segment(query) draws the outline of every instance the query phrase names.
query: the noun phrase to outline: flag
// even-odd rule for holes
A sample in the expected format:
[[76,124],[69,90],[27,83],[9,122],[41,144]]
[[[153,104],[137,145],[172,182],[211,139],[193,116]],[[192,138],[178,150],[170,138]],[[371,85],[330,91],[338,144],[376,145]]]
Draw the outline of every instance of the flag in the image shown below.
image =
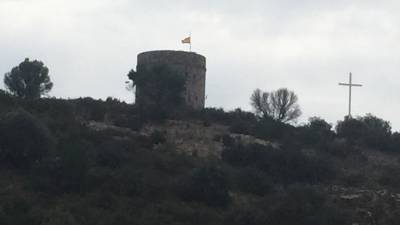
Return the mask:
[[185,38],[181,41],[183,45],[184,44],[191,44],[191,37],[190,36],[186,38]]

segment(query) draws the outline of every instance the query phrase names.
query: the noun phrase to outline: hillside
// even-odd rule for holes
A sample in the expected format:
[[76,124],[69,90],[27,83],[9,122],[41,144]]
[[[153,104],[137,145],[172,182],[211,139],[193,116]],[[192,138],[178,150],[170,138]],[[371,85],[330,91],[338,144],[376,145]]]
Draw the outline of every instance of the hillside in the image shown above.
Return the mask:
[[[160,224],[209,224],[238,225],[259,224],[304,225],[319,224],[330,225],[357,224],[361,225],[400,224],[400,179],[399,140],[397,132],[388,134],[378,129],[380,123],[374,127],[368,126],[368,116],[357,120],[343,121],[335,133],[322,119],[315,119],[303,126],[293,126],[275,121],[258,118],[251,113],[238,110],[228,112],[218,109],[206,109],[200,112],[183,112],[160,118],[149,112],[142,112],[133,106],[110,98],[105,101],[88,98],[23,100],[0,92],[0,224],[44,224],[49,225],[100,224],[146,224],[151,225]],[[363,125],[365,132],[358,132]]]

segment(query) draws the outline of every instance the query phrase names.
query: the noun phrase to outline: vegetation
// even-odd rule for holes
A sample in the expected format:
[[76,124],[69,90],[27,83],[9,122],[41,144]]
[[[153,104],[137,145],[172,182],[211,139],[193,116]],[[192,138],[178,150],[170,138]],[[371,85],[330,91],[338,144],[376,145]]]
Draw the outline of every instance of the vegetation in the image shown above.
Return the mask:
[[296,119],[301,115],[301,111],[298,102],[298,97],[294,92],[289,90],[285,88],[281,88],[277,90],[272,92],[263,92],[259,89],[256,89],[253,93],[250,99],[253,107],[256,113],[260,117],[270,117],[276,120],[283,122],[288,122],[292,121]]
[[11,72],[6,73],[4,79],[4,83],[8,89],[12,94],[22,98],[29,98],[36,99],[49,92],[52,88],[53,84],[50,80],[48,67],[47,69],[42,62],[35,60],[31,61],[27,58],[21,63],[12,69]]
[[[238,109],[227,112],[221,109],[207,108],[201,111],[182,110],[179,114],[175,110],[179,108],[183,81],[176,74],[170,73],[173,84],[157,81],[159,73],[170,74],[161,68],[144,76],[133,71],[129,75],[135,85],[152,85],[166,92],[147,93],[157,104],[151,101],[131,105],[109,97],[105,101],[86,98],[68,100],[52,98],[40,98],[20,97],[0,90],[0,224],[10,225],[55,224],[146,224],[150,225],[167,224],[208,224],[223,225],[264,224],[299,225],[322,224],[332,225],[353,224],[367,225],[376,224],[397,224],[400,217],[400,200],[396,191],[399,187],[400,165],[399,155],[400,145],[400,134],[392,131],[389,122],[370,114],[361,117],[349,118],[339,121],[335,128],[320,117],[312,117],[307,124],[295,126],[291,123],[299,114],[297,99],[293,92],[283,89],[270,93],[255,92],[252,98],[256,114]],[[286,112],[270,111],[279,100],[292,102],[280,106]]]

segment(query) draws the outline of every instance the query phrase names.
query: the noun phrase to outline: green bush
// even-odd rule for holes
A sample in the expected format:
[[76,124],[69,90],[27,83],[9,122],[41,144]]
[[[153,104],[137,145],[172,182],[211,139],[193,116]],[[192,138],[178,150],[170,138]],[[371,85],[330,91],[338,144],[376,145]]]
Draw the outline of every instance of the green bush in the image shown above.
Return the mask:
[[157,130],[153,131],[150,135],[151,142],[154,144],[162,144],[166,142],[167,141],[166,138],[165,133],[161,131]]
[[274,185],[269,176],[265,173],[255,168],[245,168],[247,169],[240,170],[239,175],[235,176],[235,180],[232,182],[235,182],[239,191],[256,195],[263,196],[267,194],[269,194],[273,191]]
[[350,118],[346,117],[344,121],[339,121],[336,127],[337,136],[341,137],[346,138],[350,144],[357,144],[366,146],[380,150],[386,150],[391,146],[389,146],[391,135],[391,127],[389,122],[375,116],[371,114],[367,114],[366,116],[355,118]]
[[250,204],[245,203],[235,207],[229,212],[226,214],[224,224],[227,225],[235,225],[252,224],[256,225],[267,224],[292,225],[336,225],[351,224],[351,216],[348,212],[337,207],[328,199],[328,195],[317,191],[307,186],[301,186],[295,185],[272,196],[267,196]]
[[229,193],[228,186],[228,182],[223,172],[217,167],[213,166],[209,167],[204,167],[193,170],[190,176],[184,183],[180,194],[183,199],[187,201],[193,201],[205,203],[207,205],[213,207],[225,207],[230,203],[231,199]]
[[70,140],[64,140],[59,145],[59,150],[53,158],[50,158],[36,166],[32,172],[31,179],[31,187],[35,190],[53,194],[74,192],[78,193],[86,191],[87,187],[87,175],[89,167],[89,161],[87,152],[88,144],[82,141]]
[[332,126],[324,120],[320,118],[316,117],[313,117],[309,119],[309,123],[306,125],[302,131],[303,133],[303,138],[305,143],[309,145],[313,145],[318,147],[321,148],[325,147],[327,143],[331,142],[335,136],[335,133],[331,130]]
[[316,191],[311,188],[302,186],[295,186],[288,189],[287,193],[275,199],[277,203],[270,213],[269,217],[269,221],[271,224],[290,225],[294,224],[299,225],[321,224],[328,225],[340,225],[347,224],[351,221],[348,213],[332,205],[324,194]]
[[379,184],[380,184],[387,187],[396,188],[396,189],[400,187],[400,168],[392,166],[387,166],[385,167],[384,167],[378,179]]
[[23,110],[17,110],[1,116],[0,121],[0,161],[3,163],[10,164],[22,168],[30,167],[32,164],[41,160],[47,156],[54,143],[54,141],[47,127],[39,120],[29,113]]
[[355,142],[359,142],[362,139],[365,134],[366,129],[366,125],[361,121],[357,119],[351,118],[346,117],[344,121],[339,121],[336,127],[336,130],[338,137],[346,138],[348,142],[352,143],[353,145]]
[[0,224],[5,225],[25,225],[40,224],[40,219],[39,215],[34,215],[32,208],[33,208],[33,203],[26,199],[15,194],[9,194],[6,196],[2,196],[2,199],[0,203]]
[[255,144],[245,146],[241,144],[225,148],[222,153],[222,159],[234,166],[248,167],[253,166],[263,171],[271,177],[275,182],[279,182],[284,184],[288,184],[300,182],[311,183],[318,183],[332,179],[335,175],[335,170],[332,164],[324,158],[315,156],[313,157],[304,155],[304,154],[297,150],[286,150],[282,149],[278,150],[266,146]]

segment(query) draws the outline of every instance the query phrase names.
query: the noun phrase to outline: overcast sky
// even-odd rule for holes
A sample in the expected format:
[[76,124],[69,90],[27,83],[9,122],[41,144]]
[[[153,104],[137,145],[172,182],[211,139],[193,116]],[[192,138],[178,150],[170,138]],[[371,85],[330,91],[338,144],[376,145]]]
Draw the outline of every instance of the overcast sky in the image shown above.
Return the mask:
[[[395,130],[400,130],[400,13],[400,1],[334,0],[278,0],[274,1],[262,0],[245,1],[231,0],[206,0],[198,1],[160,0],[154,1],[114,0],[0,0],[0,77],[27,57],[41,60],[48,66],[54,86],[50,96],[69,98],[84,96],[103,99],[109,96],[132,102],[133,94],[125,90],[126,73],[136,66],[136,55],[143,51],[164,49],[187,50],[179,41],[192,32],[193,50],[207,57],[207,106],[229,109],[239,107],[250,111],[249,97],[255,88],[269,91],[284,87],[294,90],[298,95],[303,114],[300,121],[306,121],[309,116],[319,116],[334,124],[347,113],[348,90],[337,83],[347,81],[349,72],[353,73],[353,81],[365,85],[353,91],[353,111],[355,115],[373,114],[390,121]],[[5,88],[1,81],[0,88]]]

